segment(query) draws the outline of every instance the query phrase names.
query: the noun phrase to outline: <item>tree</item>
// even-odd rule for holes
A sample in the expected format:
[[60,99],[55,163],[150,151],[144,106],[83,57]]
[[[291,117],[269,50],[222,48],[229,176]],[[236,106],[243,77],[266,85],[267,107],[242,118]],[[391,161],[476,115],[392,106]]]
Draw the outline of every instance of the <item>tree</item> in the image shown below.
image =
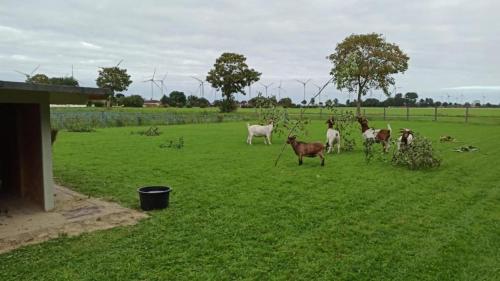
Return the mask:
[[47,75],[43,74],[37,74],[33,76],[27,78],[25,82],[29,83],[38,84],[49,84],[49,78]]
[[189,107],[196,107],[198,103],[198,97],[193,95],[191,95],[187,97],[187,102],[186,106]]
[[403,106],[405,103],[405,101],[403,97],[402,93],[397,93],[394,98],[394,102],[393,105],[396,106]]
[[359,35],[354,34],[346,38],[336,46],[335,52],[327,57],[334,66],[329,73],[333,76],[333,80],[339,90],[346,89],[350,92],[357,92],[357,115],[361,116],[361,98],[371,89],[380,89],[387,95],[389,95],[389,86],[396,84],[392,74],[403,73],[407,70],[409,57],[396,45],[391,43],[387,43],[381,34],[372,33]]
[[408,92],[405,94],[405,98],[407,102],[406,104],[409,106],[410,105],[415,105],[418,98],[418,94],[415,92]]
[[79,86],[79,83],[75,78],[71,76],[55,77],[50,77],[50,79],[47,75],[39,73],[33,76],[27,78],[26,81],[27,83],[40,84],[55,85],[76,86],[74,87]]
[[255,82],[259,81],[261,73],[258,72],[248,67],[246,63],[246,59],[243,55],[234,53],[224,53],[218,58],[217,58],[213,68],[208,73],[206,79],[212,86],[214,89],[221,90],[223,97],[223,101],[220,108],[221,112],[229,112],[236,109],[233,94],[238,93],[245,95],[244,88]]
[[126,96],[121,93],[119,93],[115,95],[115,100],[117,105],[123,105],[123,100],[125,97]]
[[161,105],[166,106],[170,104],[170,101],[168,97],[164,94],[161,98],[160,101]]
[[205,108],[211,105],[210,104],[210,103],[206,98],[202,97],[200,98],[198,98],[197,102],[197,106],[201,108]]
[[364,101],[364,105],[367,107],[377,107],[381,105],[379,104],[381,104],[379,100],[375,98],[369,98]]
[[139,95],[130,95],[132,96],[127,96],[123,98],[123,105],[126,107],[143,107],[144,101],[144,99]]
[[286,97],[287,98],[283,98],[279,100],[278,104],[283,107],[286,108],[293,108],[294,106],[293,102],[290,98]]
[[49,78],[49,84],[54,85],[76,86],[75,87],[79,86],[79,82],[73,77],[69,76],[64,76],[66,77],[53,77]]
[[184,93],[179,91],[172,91],[169,96],[169,105],[177,107],[182,107],[186,106],[187,101],[186,97]]
[[132,82],[130,79],[130,75],[127,74],[127,70],[116,66],[114,67],[104,67],[99,70],[98,77],[96,80],[96,83],[99,88],[106,88],[112,90],[109,97],[109,106],[111,106],[111,101],[114,96],[115,92],[119,92],[126,91],[128,87]]

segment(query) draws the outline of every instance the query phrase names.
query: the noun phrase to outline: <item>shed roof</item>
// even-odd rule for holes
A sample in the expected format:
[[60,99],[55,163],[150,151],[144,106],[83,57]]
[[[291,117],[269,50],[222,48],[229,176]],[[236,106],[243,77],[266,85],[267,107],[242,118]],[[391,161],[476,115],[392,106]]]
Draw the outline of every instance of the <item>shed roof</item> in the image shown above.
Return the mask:
[[29,96],[34,94],[45,95],[49,95],[49,102],[52,104],[85,104],[89,100],[101,100],[105,99],[111,90],[98,88],[80,87],[55,85],[35,84],[22,82],[0,81],[0,96],[5,94],[10,95],[15,94],[16,96],[23,95]]

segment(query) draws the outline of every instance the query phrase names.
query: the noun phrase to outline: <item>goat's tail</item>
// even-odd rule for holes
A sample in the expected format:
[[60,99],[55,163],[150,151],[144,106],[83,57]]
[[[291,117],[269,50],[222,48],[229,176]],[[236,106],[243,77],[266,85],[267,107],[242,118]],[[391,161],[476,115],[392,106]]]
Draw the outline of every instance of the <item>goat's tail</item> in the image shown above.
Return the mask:
[[392,135],[392,129],[390,125],[391,124],[387,124],[387,127],[389,131],[389,134]]

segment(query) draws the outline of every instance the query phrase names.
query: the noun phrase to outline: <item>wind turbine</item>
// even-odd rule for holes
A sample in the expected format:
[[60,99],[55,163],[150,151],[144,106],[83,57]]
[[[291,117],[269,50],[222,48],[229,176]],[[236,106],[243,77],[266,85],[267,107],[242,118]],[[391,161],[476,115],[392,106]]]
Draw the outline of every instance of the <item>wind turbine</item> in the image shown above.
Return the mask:
[[201,97],[204,97],[204,82],[206,82],[194,76],[191,77],[199,82],[199,86]]
[[[141,82],[150,82],[151,88],[151,100],[153,100],[153,96],[154,92],[153,85],[156,85],[158,88],[159,86],[155,81],[156,68],[155,67],[153,74],[151,78],[143,81]],[[118,63],[117,67],[119,65]],[[121,61],[120,62],[121,64]]]
[[168,72],[166,73],[165,74],[162,79],[156,80],[155,81],[155,82],[159,82],[160,84],[161,93],[162,95],[165,94],[166,90],[165,83],[166,85],[165,81],[167,77],[168,73]]
[[35,72],[39,69],[40,65],[37,66],[32,70],[30,74],[29,74],[16,70],[14,71],[20,74],[25,76],[27,81],[28,80],[29,80]]
[[[114,67],[118,67],[123,61],[125,59],[121,59]],[[107,68],[103,66],[98,67],[102,69],[105,68]]]
[[268,98],[268,88],[275,83],[266,84],[268,85],[261,83],[260,84],[265,88],[266,98]]
[[282,81],[280,80],[279,86],[275,89],[278,89],[278,101],[281,100],[281,91],[286,92],[286,91],[282,86]]
[[307,102],[306,99],[306,86],[308,82],[310,82],[311,79],[305,80],[307,81],[303,81],[296,79],[294,79],[298,82],[302,84],[303,84],[304,91],[303,92],[303,100]]

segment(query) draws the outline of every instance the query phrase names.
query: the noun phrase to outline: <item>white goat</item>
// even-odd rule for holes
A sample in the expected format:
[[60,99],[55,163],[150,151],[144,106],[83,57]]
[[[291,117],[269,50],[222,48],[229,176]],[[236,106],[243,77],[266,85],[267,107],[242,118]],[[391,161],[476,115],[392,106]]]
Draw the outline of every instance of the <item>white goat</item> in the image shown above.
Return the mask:
[[326,124],[328,124],[327,134],[326,135],[327,139],[326,146],[328,148],[327,153],[331,153],[331,152],[333,148],[333,144],[336,143],[337,145],[337,153],[340,153],[340,134],[338,130],[333,129],[334,123],[333,117],[332,117],[327,120]]
[[252,144],[252,139],[254,136],[257,137],[263,136],[264,138],[264,143],[270,145],[271,143],[271,137],[273,129],[273,122],[271,121],[272,122],[268,125],[263,126],[261,125],[251,125],[247,122],[248,133],[247,142],[248,144]]

